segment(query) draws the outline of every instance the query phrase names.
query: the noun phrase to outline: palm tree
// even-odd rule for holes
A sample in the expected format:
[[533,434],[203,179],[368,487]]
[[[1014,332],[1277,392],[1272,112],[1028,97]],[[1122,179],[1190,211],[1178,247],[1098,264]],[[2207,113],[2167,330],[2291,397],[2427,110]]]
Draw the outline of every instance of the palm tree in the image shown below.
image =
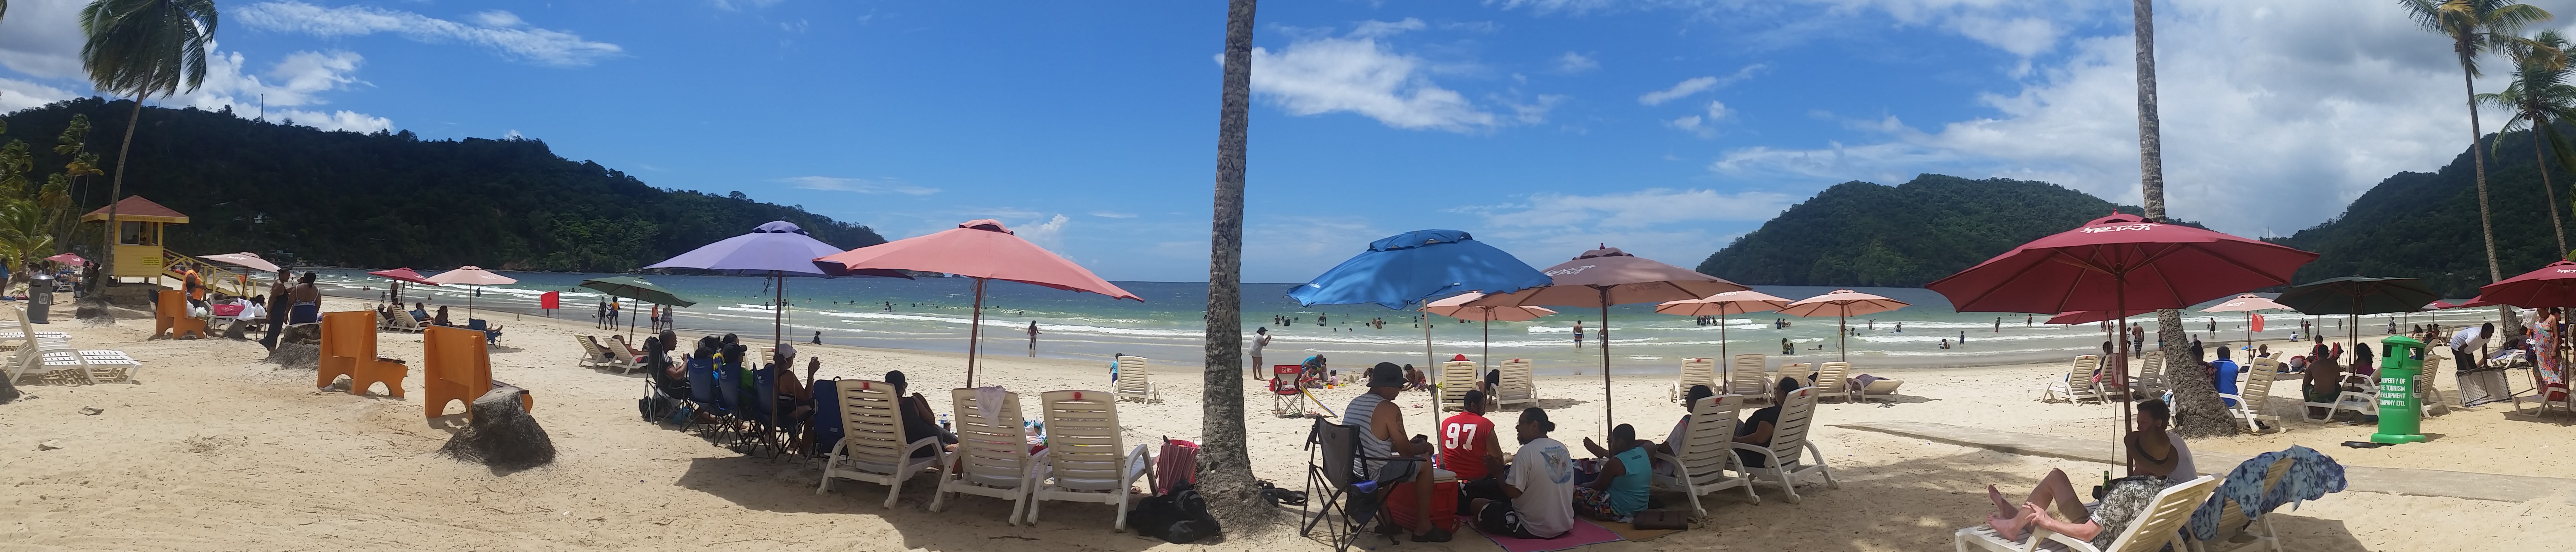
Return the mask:
[[1200,489],[1220,514],[1238,512],[1260,500],[1250,471],[1243,403],[1242,322],[1240,315],[1240,281],[1252,43],[1256,0],[1230,0],[1223,57],[1217,167],[1215,180],[1208,301],[1205,316],[1205,370],[1203,384],[1203,447],[1200,459]]
[[[2483,156],[2475,147],[2482,135],[2474,92],[2474,77],[2480,75],[2476,58],[2494,47],[2517,40],[2515,36],[2524,25],[2551,19],[2552,15],[2538,7],[2522,4],[2517,0],[2399,0],[2402,5],[2423,29],[2449,37],[2458,62],[2463,70],[2464,89],[2467,93],[2472,132],[2471,150],[2487,260],[2489,265],[2491,282],[2501,280],[2501,269],[2495,249]],[[2508,314],[2508,326],[2512,325]]]
[[[2157,221],[2168,221],[2161,169],[2161,140],[2155,77],[2152,0],[2133,0],[2133,31],[2135,43],[2136,91],[2139,128],[2142,203],[2145,218]],[[2175,431],[2187,437],[2215,437],[2233,435],[2236,427],[2207,374],[2201,371],[2167,369],[2164,373],[2174,391],[2173,420]],[[2157,320],[2157,331],[2165,366],[2187,366],[2196,360],[2188,351],[2180,311],[2175,309],[2159,309]]]
[[2529,39],[2510,43],[2506,49],[2515,66],[2514,78],[2502,92],[2476,95],[2478,103],[2504,109],[2514,115],[2490,143],[2491,153],[2501,148],[2501,135],[2527,129],[2533,133],[2535,166],[2539,168],[2558,250],[2562,255],[2569,250],[2550,179],[2548,157],[2554,152],[2560,168],[2576,170],[2576,152],[2571,152],[2570,142],[2557,127],[2560,122],[2576,121],[2576,87],[2566,83],[2568,72],[2565,50],[2567,42],[2560,32],[2548,29]]
[[[206,59],[219,19],[213,0],[93,0],[80,13],[80,25],[87,38],[81,52],[82,63],[97,90],[131,98],[134,102],[114,173],[101,251],[112,251],[114,238],[119,234],[117,203],[120,199],[124,169],[144,99],[174,95],[183,84],[191,92],[201,85],[207,70]],[[114,274],[114,254],[101,255],[102,274]]]

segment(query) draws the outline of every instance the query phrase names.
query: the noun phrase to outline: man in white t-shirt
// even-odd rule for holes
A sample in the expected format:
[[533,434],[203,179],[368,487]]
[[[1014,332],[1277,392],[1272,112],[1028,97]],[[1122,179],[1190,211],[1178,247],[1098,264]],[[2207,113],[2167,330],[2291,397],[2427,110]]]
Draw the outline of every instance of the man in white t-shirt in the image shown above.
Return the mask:
[[1531,406],[1522,412],[1515,427],[1517,440],[1523,444],[1514,455],[1503,485],[1504,494],[1511,500],[1501,501],[1479,498],[1472,501],[1471,508],[1476,514],[1477,527],[1488,534],[1527,539],[1546,539],[1562,536],[1571,530],[1575,517],[1572,504],[1574,468],[1570,454],[1562,443],[1546,435],[1555,428],[1543,409]]
[[2494,324],[2490,322],[2474,328],[2465,328],[2454,334],[2449,343],[2453,351],[2453,357],[2463,367],[2475,367],[2482,366],[2484,348],[2488,337],[2494,333]]

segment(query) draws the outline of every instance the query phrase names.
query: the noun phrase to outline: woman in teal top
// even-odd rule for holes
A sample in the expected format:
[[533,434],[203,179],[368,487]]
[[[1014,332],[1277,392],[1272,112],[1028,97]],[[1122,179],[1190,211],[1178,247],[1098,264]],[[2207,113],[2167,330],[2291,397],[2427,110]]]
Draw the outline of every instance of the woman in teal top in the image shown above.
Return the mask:
[[1648,451],[1636,437],[1633,426],[1621,423],[1611,431],[1611,448],[1607,449],[1587,438],[1584,444],[1598,458],[1604,460],[1596,477],[1574,489],[1575,510],[1585,516],[1604,521],[1621,522],[1630,521],[1634,513],[1647,508],[1651,473]]

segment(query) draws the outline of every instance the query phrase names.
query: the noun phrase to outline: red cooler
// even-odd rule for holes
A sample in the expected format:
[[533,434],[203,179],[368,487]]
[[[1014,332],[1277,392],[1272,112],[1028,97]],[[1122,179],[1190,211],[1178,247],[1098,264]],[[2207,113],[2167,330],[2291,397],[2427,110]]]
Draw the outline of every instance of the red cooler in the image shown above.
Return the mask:
[[[1458,483],[1450,472],[1435,469],[1436,478],[1434,495],[1431,502],[1432,524],[1441,531],[1455,531],[1457,527],[1456,505],[1459,494]],[[1414,519],[1414,491],[1418,484],[1409,482],[1398,485],[1391,489],[1381,511],[1387,514],[1389,520],[1408,529],[1414,528],[1418,522]]]

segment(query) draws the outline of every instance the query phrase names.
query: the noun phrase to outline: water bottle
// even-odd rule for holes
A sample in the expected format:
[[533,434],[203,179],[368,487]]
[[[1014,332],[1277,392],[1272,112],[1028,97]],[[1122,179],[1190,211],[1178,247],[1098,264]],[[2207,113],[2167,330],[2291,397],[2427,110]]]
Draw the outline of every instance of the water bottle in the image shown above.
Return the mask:
[[939,414],[938,417],[940,426],[944,430],[953,430],[949,414]]

